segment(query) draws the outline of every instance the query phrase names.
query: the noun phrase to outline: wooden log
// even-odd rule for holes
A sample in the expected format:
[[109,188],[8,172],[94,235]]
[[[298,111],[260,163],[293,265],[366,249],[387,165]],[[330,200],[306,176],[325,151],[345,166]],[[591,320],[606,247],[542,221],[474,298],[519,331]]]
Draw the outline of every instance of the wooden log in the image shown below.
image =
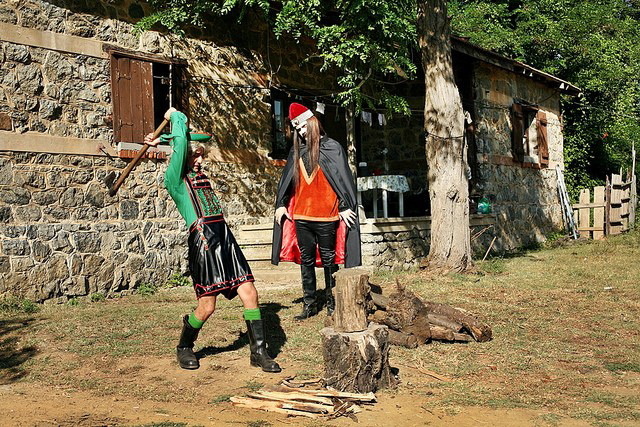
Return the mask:
[[389,330],[389,343],[392,345],[400,346],[408,348],[415,348],[419,345],[418,339],[414,334],[408,334],[390,329]]
[[367,330],[367,302],[370,289],[368,282],[368,273],[361,269],[343,269],[335,273],[336,285],[334,291],[336,304],[333,316],[333,328],[339,332],[355,332]]
[[379,308],[383,310],[386,310],[387,306],[389,303],[389,298],[381,294],[373,292],[372,293],[371,291],[370,296],[374,304]]
[[430,324],[441,326],[450,329],[454,332],[460,332],[463,327],[460,323],[453,321],[445,316],[437,314],[430,313],[426,316]]
[[430,302],[425,302],[425,306],[428,312],[445,316],[446,317],[455,322],[462,324],[463,328],[470,332],[474,339],[479,342],[484,342],[489,341],[492,337],[492,331],[490,327],[469,313],[462,309],[452,307],[448,305]]
[[469,335],[455,332],[443,326],[433,325],[430,329],[431,335],[431,339],[436,340],[452,341],[469,342],[474,339]]
[[360,393],[373,392],[381,388],[394,386],[397,382],[390,371],[388,356],[389,350],[388,327],[372,323],[365,331],[346,333],[337,331],[333,328],[323,328],[321,332],[323,344],[323,354],[325,370],[325,379],[328,386],[340,391],[355,392]]

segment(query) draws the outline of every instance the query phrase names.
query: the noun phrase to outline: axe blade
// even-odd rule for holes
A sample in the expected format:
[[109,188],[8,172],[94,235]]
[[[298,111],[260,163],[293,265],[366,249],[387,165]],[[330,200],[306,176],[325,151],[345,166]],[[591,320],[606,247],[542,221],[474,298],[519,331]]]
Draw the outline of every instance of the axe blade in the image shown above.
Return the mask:
[[111,171],[103,178],[103,182],[109,191],[109,193],[112,197],[115,193],[114,191],[112,195],[113,186],[116,181],[118,176],[115,171]]

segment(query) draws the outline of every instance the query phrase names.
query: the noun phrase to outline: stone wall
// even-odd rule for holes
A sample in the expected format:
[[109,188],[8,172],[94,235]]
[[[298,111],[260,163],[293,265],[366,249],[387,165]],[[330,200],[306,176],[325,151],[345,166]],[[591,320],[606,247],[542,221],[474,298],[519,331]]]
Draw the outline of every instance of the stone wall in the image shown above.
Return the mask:
[[[0,150],[0,295],[15,295],[39,301],[59,301],[100,292],[108,295],[133,289],[143,283],[163,283],[174,273],[186,273],[186,228],[162,184],[165,160],[143,160],[114,198],[109,196],[102,180],[110,171],[118,173],[128,164],[123,160],[102,155],[88,156],[56,154],[56,146],[51,146],[51,154]],[[332,81],[330,75],[319,79],[312,64],[300,65],[303,46],[271,41],[268,59],[265,53],[268,45],[263,23],[240,28],[227,22],[213,23],[216,31],[201,32],[196,28],[184,39],[152,31],[135,37],[132,23],[148,12],[145,4],[133,1],[6,0],[0,3],[0,23],[74,36],[134,52],[181,59],[187,63],[190,126],[195,130],[213,133],[212,155],[206,169],[223,204],[226,219],[233,226],[255,223],[270,215],[281,168],[266,156],[271,148],[271,119],[269,82],[315,88]],[[115,148],[112,126],[111,72],[109,59],[5,41],[0,40],[0,131],[24,137],[30,134],[98,141]],[[277,62],[278,73],[271,69],[271,61]]]
[[[494,195],[493,209],[497,217],[495,233],[499,236],[495,243],[496,251],[509,250],[543,241],[546,235],[563,227],[562,213],[557,193],[556,165],[563,169],[563,146],[559,107],[559,94],[556,90],[533,80],[479,62],[475,68],[476,130],[476,140],[478,159],[478,193],[485,195]],[[548,122],[547,129],[550,162],[548,168],[541,169],[508,163],[511,158],[511,127],[510,108],[516,98],[539,106],[540,110],[546,113]]]
[[37,301],[66,299],[100,292],[107,295],[134,288],[142,283],[152,284],[165,279],[175,272],[185,272],[186,262],[183,256],[185,245],[184,225],[160,184],[163,165],[148,161],[143,162],[117,197],[110,198],[100,180],[107,172],[126,163],[118,161],[112,166],[105,158],[22,153],[1,153],[0,158],[0,214],[2,221],[0,228],[0,294],[11,294]]

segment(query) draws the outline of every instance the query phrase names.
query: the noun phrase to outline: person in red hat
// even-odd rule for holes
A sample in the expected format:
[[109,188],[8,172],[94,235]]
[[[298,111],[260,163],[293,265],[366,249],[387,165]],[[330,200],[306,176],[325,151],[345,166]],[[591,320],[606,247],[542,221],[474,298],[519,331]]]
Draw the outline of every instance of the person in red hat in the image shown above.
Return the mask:
[[338,269],[337,264],[344,264],[347,268],[361,265],[361,250],[355,181],[350,170],[345,152],[340,144],[325,134],[319,121],[309,109],[298,103],[292,103],[289,108],[289,118],[291,126],[287,129],[288,136],[293,138],[293,145],[278,185],[272,248],[272,263],[276,265],[282,261],[291,261],[300,264],[303,294],[303,310],[295,319],[302,320],[317,314],[319,310],[316,288],[315,266],[324,267],[327,312],[330,316],[336,307],[332,289],[335,284],[334,274]]
[[239,296],[245,308],[243,315],[247,325],[250,347],[250,365],[261,367],[264,372],[281,372],[280,366],[267,352],[264,324],[258,304],[258,293],[253,283],[254,277],[246,259],[224,219],[221,204],[213,189],[210,181],[202,169],[207,147],[194,141],[206,141],[212,137],[188,133],[187,116],[171,107],[165,114],[165,118],[171,121],[171,134],[153,140],[153,134],[145,135],[145,145],[156,146],[161,140],[170,140],[173,151],[164,178],[165,186],[189,229],[188,246],[189,266],[198,303],[194,313],[183,315],[182,330],[176,350],[177,360],[182,369],[198,369],[200,365],[193,348],[201,328],[215,310],[217,296],[222,295],[229,299]]

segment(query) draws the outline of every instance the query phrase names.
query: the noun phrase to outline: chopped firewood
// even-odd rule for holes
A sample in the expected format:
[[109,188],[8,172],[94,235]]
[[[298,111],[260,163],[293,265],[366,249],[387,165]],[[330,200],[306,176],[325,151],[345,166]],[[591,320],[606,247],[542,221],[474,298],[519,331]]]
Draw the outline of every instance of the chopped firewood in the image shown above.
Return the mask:
[[350,400],[364,402],[376,402],[376,397],[373,392],[365,393],[355,393],[341,392],[333,390],[321,389],[312,390],[310,389],[296,389],[295,391],[302,393],[316,395],[314,396],[337,398],[345,400]]
[[282,380],[282,384],[292,388],[296,388],[303,387],[310,385],[314,385],[324,387],[324,378],[317,378],[306,380],[295,380],[295,377],[288,377]]
[[251,397],[269,400],[276,400],[297,401],[315,403],[327,405],[333,405],[333,401],[329,398],[325,397],[317,396],[305,393],[295,392],[285,392],[263,391],[262,390],[248,395]]
[[431,338],[433,339],[447,341],[455,341],[468,342],[472,341],[472,337],[466,334],[457,333],[451,330],[441,326],[434,325],[430,327],[431,333]]
[[354,393],[344,393],[331,390],[319,389],[290,388],[285,386],[277,386],[277,391],[264,389],[249,394],[245,397],[234,396],[230,400],[236,406],[282,413],[292,416],[296,415],[314,418],[322,417],[335,418],[341,416],[347,416],[355,420],[355,415],[363,410],[354,402],[371,403],[375,401],[375,395],[371,393],[362,394]]
[[333,403],[330,399],[326,399],[326,403],[314,403],[309,401],[309,398],[305,401],[301,401],[294,399],[288,399],[285,395],[289,393],[256,392],[258,393],[250,393],[246,396],[257,400],[281,402],[292,406],[293,409],[302,410],[314,413],[321,413],[325,414],[330,412],[333,407]]
[[311,418],[317,418],[323,416],[316,413],[307,412],[293,408],[288,404],[281,402],[268,401],[242,397],[234,397],[236,396],[230,398],[231,402],[236,406],[246,408],[266,410],[264,411],[283,413],[288,415],[303,416]]

